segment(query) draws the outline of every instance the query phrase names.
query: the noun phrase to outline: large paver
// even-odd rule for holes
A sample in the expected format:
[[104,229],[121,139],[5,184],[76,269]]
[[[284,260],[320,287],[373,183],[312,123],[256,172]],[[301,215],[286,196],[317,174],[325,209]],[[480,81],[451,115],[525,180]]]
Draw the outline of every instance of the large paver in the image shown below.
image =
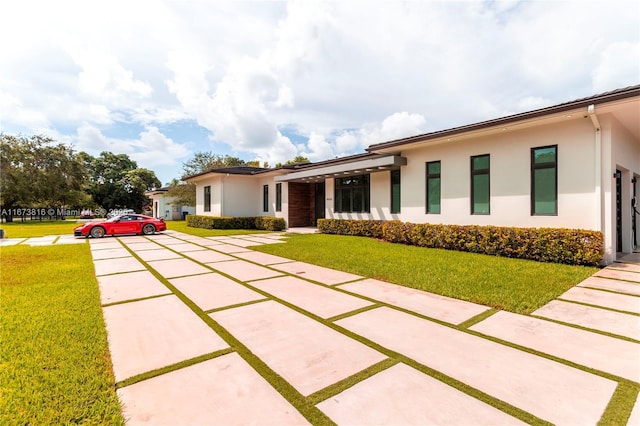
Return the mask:
[[580,287],[587,287],[607,290],[640,296],[640,284],[638,284],[626,281],[622,281],[614,279],[600,278],[595,276],[591,276],[577,285]]
[[335,270],[302,262],[291,262],[288,263],[273,265],[272,268],[276,269],[295,275],[325,284],[332,285],[355,280],[361,278],[360,276],[353,274]]
[[244,239],[236,238],[229,238],[220,240],[219,241],[227,244],[231,244],[236,246],[245,247],[260,245],[260,244],[255,242]]
[[262,425],[295,425],[308,424],[305,418],[243,360],[235,352],[225,355],[122,388],[117,391],[120,398],[124,405],[124,414],[128,425],[215,425],[249,424]]
[[98,280],[100,291],[101,303],[105,304],[137,299],[164,294],[170,293],[169,289],[164,285],[154,276],[150,272],[146,271],[133,272],[113,275],[99,276]]
[[136,252],[137,255],[143,260],[147,262],[158,260],[178,259],[183,257],[181,255],[170,250],[162,248],[159,248],[155,250],[147,250]]
[[173,244],[169,246],[168,247],[173,250],[181,253],[195,251],[201,250],[204,248],[200,246],[195,244],[184,242],[183,242],[179,244]]
[[382,307],[340,320],[336,323],[394,351],[404,354],[423,364],[552,423],[563,424],[597,424],[616,387],[616,382],[525,352],[389,308]]
[[126,257],[112,259],[94,260],[94,264],[96,276],[127,272],[140,271],[145,269],[144,265],[132,256]]
[[209,265],[213,268],[241,281],[249,281],[273,277],[281,275],[283,273],[242,260],[232,260],[234,261],[220,262]]
[[233,255],[239,258],[264,265],[271,265],[280,263],[293,262],[293,260],[282,257],[260,252],[254,251],[248,251],[235,254]]
[[634,381],[640,382],[640,344],[627,341],[526,316],[501,311],[471,327],[472,330],[545,353],[582,365]]
[[56,239],[58,239],[58,236],[54,235],[53,236],[35,237],[28,238],[27,240],[22,243],[23,244],[34,246],[50,245],[53,244]]
[[371,377],[336,395],[318,404],[317,407],[339,425],[470,425],[504,425],[525,424],[517,419],[454,388],[404,364],[398,364]]
[[162,247],[161,246],[155,243],[147,241],[145,242],[137,242],[131,243],[127,241],[125,241],[126,245],[131,249],[137,251],[152,250],[159,249]]
[[114,258],[125,257],[130,257],[131,253],[123,247],[118,248],[109,249],[101,250],[92,250],[92,256],[94,260],[98,260]]
[[640,264],[615,262],[617,263],[612,264],[607,267],[609,269],[616,269],[633,272],[640,273]]
[[594,274],[594,276],[599,277],[611,278],[616,279],[630,281],[640,283],[640,273],[631,271],[627,271],[609,268],[604,268]]
[[208,273],[186,277],[170,279],[170,282],[203,310],[207,310],[264,299],[264,296],[228,278],[216,273]]
[[103,250],[121,248],[124,246],[114,239],[109,239],[107,240],[90,240],[90,247],[92,251],[97,250]]
[[554,300],[531,314],[534,315],[572,324],[578,325],[583,327],[640,340],[640,320],[637,316],[568,302]]
[[12,246],[17,245],[21,243],[27,239],[25,238],[3,238],[5,239],[0,239],[0,247],[5,246]]
[[164,278],[171,278],[212,272],[211,270],[188,259],[180,258],[176,259],[161,260],[149,262],[149,265],[161,274]]
[[235,260],[235,258],[231,256],[211,250],[204,250],[200,247],[201,250],[195,251],[187,251],[184,255],[197,261],[201,263],[208,263],[224,261]]
[[559,297],[562,299],[584,303],[597,306],[629,312],[640,313],[640,297],[620,294],[578,287],[573,287]]
[[245,345],[257,356],[304,395],[308,395],[358,372],[386,358],[384,355],[352,339],[274,301],[269,301],[211,313],[211,317],[218,322]]
[[372,302],[356,297],[294,277],[290,276],[279,277],[252,282],[251,285],[274,296],[284,300],[323,318],[328,318],[365,307],[372,305]]
[[149,241],[148,239],[142,236],[134,236],[128,235],[130,236],[118,237],[118,239],[122,242],[127,244],[140,243],[148,243]]
[[[215,250],[228,254],[244,252],[250,251],[250,249],[243,247],[238,246],[224,243],[221,243],[217,244],[212,242],[211,244],[207,245],[207,247],[209,247]],[[216,241],[219,242],[221,241]]]
[[287,241],[273,238],[259,237],[249,237],[244,239],[254,244],[251,245],[273,244],[283,243]]
[[468,302],[450,298],[377,280],[368,279],[366,280],[340,285],[341,289],[368,297],[386,303],[398,306],[417,313],[449,323],[458,324],[467,320],[489,309],[488,307]]
[[83,238],[79,238],[72,235],[63,235],[57,240],[56,241],[55,245],[68,244],[85,244],[87,240]]
[[117,382],[133,376],[228,347],[224,341],[181,301],[175,296],[171,295],[145,300],[109,306],[103,308],[114,372]]

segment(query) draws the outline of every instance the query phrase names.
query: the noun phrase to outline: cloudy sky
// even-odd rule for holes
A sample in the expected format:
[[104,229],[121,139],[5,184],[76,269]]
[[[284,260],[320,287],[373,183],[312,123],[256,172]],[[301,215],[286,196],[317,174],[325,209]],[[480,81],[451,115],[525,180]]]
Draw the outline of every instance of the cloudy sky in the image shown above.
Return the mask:
[[127,154],[141,166],[154,170],[163,184],[181,175],[181,167],[196,151],[210,151],[273,164],[303,155],[315,161],[358,152],[374,143],[504,116],[640,83],[640,1],[513,1],[402,1],[386,0],[298,1],[112,0],[108,1],[22,0],[0,2],[0,133],[45,134],[96,156],[102,151]]

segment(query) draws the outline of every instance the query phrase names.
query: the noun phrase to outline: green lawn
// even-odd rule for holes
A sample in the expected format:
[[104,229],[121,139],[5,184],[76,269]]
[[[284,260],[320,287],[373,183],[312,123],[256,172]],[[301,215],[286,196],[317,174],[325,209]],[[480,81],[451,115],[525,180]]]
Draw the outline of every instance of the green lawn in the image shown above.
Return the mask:
[[67,219],[69,220],[49,221],[28,221],[22,222],[18,220],[10,223],[0,223],[0,228],[5,229],[5,238],[15,238],[38,237],[52,235],[73,234],[73,229],[80,224],[73,219]]
[[3,424],[123,424],[119,402],[114,389],[114,380],[100,303],[98,287],[88,244],[34,247],[20,245],[1,248],[0,292],[2,301],[0,308],[0,414]]
[[186,221],[166,221],[168,229],[193,235],[204,237],[217,236],[234,235],[253,234],[258,233],[262,234],[271,232],[272,231],[256,230],[221,229],[208,229],[188,227]]
[[517,313],[529,314],[596,272],[598,268],[545,263],[468,253],[424,248],[383,242],[370,238],[319,234],[295,235],[290,236],[287,243],[251,247],[259,251],[332,268],[464,300],[482,304]]

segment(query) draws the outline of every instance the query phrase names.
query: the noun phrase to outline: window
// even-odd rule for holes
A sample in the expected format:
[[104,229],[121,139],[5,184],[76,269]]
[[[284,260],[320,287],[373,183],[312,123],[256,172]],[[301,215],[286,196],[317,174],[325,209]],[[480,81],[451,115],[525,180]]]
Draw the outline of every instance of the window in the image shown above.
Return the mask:
[[334,199],[336,212],[370,212],[370,177],[367,173],[366,175],[361,175],[335,179],[335,188]]
[[211,210],[211,186],[205,186],[204,189],[204,211],[206,212],[210,212]]
[[426,162],[426,214],[439,214],[441,211],[441,165],[440,161]]
[[263,185],[263,210],[264,212],[268,212],[269,210],[268,191],[268,185]]
[[391,206],[390,213],[400,213],[401,203],[401,189],[400,180],[401,176],[400,174],[400,170],[393,170],[390,172],[391,186]]
[[276,206],[275,208],[277,212],[280,212],[282,208],[282,184],[277,182],[276,187]]
[[489,172],[490,168],[490,158],[488,154],[487,155],[473,156],[471,158],[471,214],[490,214],[490,176]]
[[531,215],[557,215],[557,145],[551,146],[531,148]]

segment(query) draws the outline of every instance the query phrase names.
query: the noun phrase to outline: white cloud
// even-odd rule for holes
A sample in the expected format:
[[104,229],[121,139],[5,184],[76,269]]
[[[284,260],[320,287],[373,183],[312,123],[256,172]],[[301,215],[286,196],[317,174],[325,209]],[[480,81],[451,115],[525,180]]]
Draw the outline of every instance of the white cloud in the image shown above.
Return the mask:
[[119,139],[105,136],[99,129],[88,124],[85,124],[78,128],[76,144],[78,150],[85,151],[92,155],[98,155],[103,151],[126,154],[141,167],[152,169],[156,166],[171,165],[177,165],[179,160],[188,156],[189,150],[183,145],[177,143],[160,132],[158,128],[151,126],[140,133],[138,139]]
[[[190,153],[180,149],[206,150],[212,146],[227,152],[274,163],[302,153],[315,161],[360,151],[369,144],[479,121],[565,101],[639,82],[640,3],[625,0],[532,2],[512,0],[472,2],[419,1],[393,2],[306,0],[279,2],[186,2],[170,0],[111,1],[107,2],[23,0],[1,2],[0,54],[0,130],[55,134],[92,146],[140,156],[158,164]],[[210,132],[167,132],[172,140],[157,129],[191,121]],[[130,128],[146,130],[132,138]]]

